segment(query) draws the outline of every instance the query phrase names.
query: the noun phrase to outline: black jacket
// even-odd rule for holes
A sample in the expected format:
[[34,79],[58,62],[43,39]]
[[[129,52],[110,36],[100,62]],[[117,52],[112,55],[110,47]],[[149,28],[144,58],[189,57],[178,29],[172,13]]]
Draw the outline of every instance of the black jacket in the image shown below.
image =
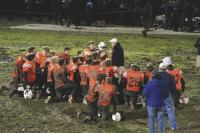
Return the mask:
[[198,55],[200,55],[200,38],[199,38],[194,45],[194,47],[198,49]]
[[112,53],[112,65],[115,66],[124,66],[124,51],[120,44],[118,42],[118,44],[114,46]]
[[[174,77],[169,74],[166,72],[159,72],[159,74],[161,77],[161,81],[163,85],[163,89],[164,87],[167,91],[168,89],[168,94],[169,92],[168,96],[170,94],[172,94],[172,96],[174,96],[176,88],[176,85]],[[166,96],[167,98],[167,94]]]

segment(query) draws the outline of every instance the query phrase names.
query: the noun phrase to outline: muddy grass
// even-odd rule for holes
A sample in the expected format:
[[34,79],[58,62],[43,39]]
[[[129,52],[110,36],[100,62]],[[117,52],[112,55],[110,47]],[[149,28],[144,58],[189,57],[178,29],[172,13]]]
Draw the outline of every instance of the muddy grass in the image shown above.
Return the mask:
[[[26,53],[26,49],[30,46],[36,46],[37,50],[41,50],[41,46],[47,45],[54,51],[62,51],[65,46],[68,46],[72,48],[72,54],[75,55],[78,49],[83,49],[89,40],[93,40],[97,42],[102,41],[107,41],[113,37],[118,37],[125,51],[126,60],[127,64],[131,62],[140,64],[142,70],[144,70],[146,64],[150,61],[157,65],[163,56],[168,55],[172,57],[176,66],[182,68],[186,81],[186,89],[190,96],[191,102],[186,105],[181,105],[176,111],[178,127],[177,133],[200,133],[200,101],[199,97],[200,93],[199,89],[200,87],[200,72],[195,70],[196,49],[193,48],[193,44],[196,40],[198,36],[162,35],[151,35],[147,38],[143,38],[139,35],[135,34],[104,34],[100,33],[90,34],[49,31],[39,30],[41,31],[23,30],[15,30],[4,27],[4,24],[0,24],[0,57],[8,59],[6,62],[0,62],[0,84],[7,84],[11,79],[11,74],[13,70],[13,63],[12,59],[17,55],[22,53]],[[16,133],[20,132],[29,133],[56,133],[54,132],[63,133],[130,133],[147,133],[147,117],[145,109],[139,110],[132,112],[125,106],[118,106],[119,110],[123,111],[126,117],[124,121],[120,122],[114,122],[110,121],[106,122],[89,123],[85,123],[81,120],[76,118],[76,112],[77,108],[87,111],[84,105],[76,104],[71,105],[66,102],[56,103],[48,105],[43,104],[44,100],[42,99],[38,101],[34,100],[29,100],[25,101],[23,98],[15,97],[11,99],[8,96],[9,90],[5,90],[0,96],[0,132],[5,133]],[[167,132],[169,132],[169,125],[167,122]]]

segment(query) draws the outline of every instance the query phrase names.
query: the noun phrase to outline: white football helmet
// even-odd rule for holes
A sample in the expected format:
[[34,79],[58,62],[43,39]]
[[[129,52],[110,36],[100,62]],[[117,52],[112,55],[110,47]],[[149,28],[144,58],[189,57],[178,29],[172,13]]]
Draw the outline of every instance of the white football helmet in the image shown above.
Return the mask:
[[103,50],[107,48],[107,46],[105,42],[100,42],[98,45],[98,49],[101,50]]
[[24,91],[24,99],[32,99],[33,95],[33,93],[31,89],[27,89],[25,90]]
[[141,107],[145,107],[146,105],[144,97],[141,95],[139,95],[137,99],[137,100],[136,104]]
[[122,117],[120,113],[118,112],[112,114],[112,119],[113,121],[117,121],[117,122],[121,121]]
[[180,98],[179,101],[181,104],[187,104],[189,101],[189,96],[187,94],[183,93]]
[[24,91],[24,99],[28,99],[28,91],[30,90],[27,89],[25,90]]
[[33,94],[32,90],[29,90],[28,93],[28,99],[32,99],[33,95]]

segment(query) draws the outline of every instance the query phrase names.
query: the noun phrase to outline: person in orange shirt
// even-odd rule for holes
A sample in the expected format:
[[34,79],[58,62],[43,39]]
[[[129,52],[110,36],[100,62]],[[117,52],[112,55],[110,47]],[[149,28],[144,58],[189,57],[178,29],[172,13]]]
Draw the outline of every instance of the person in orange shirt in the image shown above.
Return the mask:
[[91,55],[92,55],[92,51],[93,53],[95,48],[95,43],[93,41],[89,41],[86,49],[84,52],[84,57],[86,58]]
[[[21,91],[20,93],[18,90],[19,85],[21,88],[23,81],[23,72],[22,67],[26,60],[25,58],[26,58],[25,54],[21,54],[23,55],[18,56],[15,61],[14,69],[13,76],[12,74],[13,78],[13,79],[10,83],[10,85],[12,89],[11,94],[10,92],[9,97],[11,97],[15,94],[17,94],[21,95]],[[29,47],[28,50],[28,54],[35,54],[35,47]]]
[[89,63],[90,65],[92,60],[91,59],[87,59],[86,62],[86,64],[83,64],[79,66],[79,72],[81,80],[80,83],[82,91],[82,95],[84,99],[86,95],[87,95],[89,87],[89,80],[87,76],[86,72],[89,67]]
[[180,69],[175,69],[173,65],[174,64],[171,64],[167,66],[167,71],[170,75],[174,76],[176,85],[175,98],[175,107],[178,107],[179,101],[181,94],[182,93],[185,91],[185,83],[182,72]]
[[128,70],[121,75],[125,78],[126,78],[127,81],[126,90],[125,92],[126,98],[128,105],[130,105],[131,109],[132,109],[136,108],[136,104],[138,96],[141,92],[143,87],[144,74],[140,71],[139,67],[135,64],[132,64]]
[[15,64],[14,69],[15,67],[13,75],[14,81],[16,81],[18,83],[22,83],[23,77],[22,71],[22,67],[26,60],[25,59],[25,55],[24,55],[17,57],[15,61]]
[[[86,100],[88,104],[89,112],[91,120],[92,119],[96,119],[97,113],[97,95],[95,89],[101,82],[100,83],[101,78],[102,77],[98,76],[100,71],[99,70],[100,68],[98,64],[98,61],[94,60],[91,63],[91,64],[86,71],[87,78],[89,79],[89,87],[88,92],[85,99],[86,99]],[[99,77],[99,81],[98,79]]]
[[53,77],[55,84],[55,88],[58,101],[59,100],[63,100],[65,99],[67,95],[67,91],[68,91],[66,87],[66,86],[68,83],[69,82],[67,78],[68,77],[68,73],[66,67],[65,59],[61,58],[58,60],[58,64],[55,64],[54,66],[53,73]]
[[104,75],[105,73],[107,77],[109,77],[113,79],[114,78],[118,78],[118,68],[116,66],[112,66],[111,59],[107,58],[105,61],[105,67],[104,65],[102,72],[103,70]]
[[[13,76],[14,80],[12,80],[16,82],[17,80],[17,83],[22,83],[23,77],[22,71],[22,67],[26,60],[25,57],[27,56],[23,55],[21,55],[17,57],[15,61],[14,71]],[[28,50],[28,54],[35,54],[35,47],[30,47]]]
[[100,72],[100,68],[98,64],[98,60],[97,62],[96,60],[92,62],[92,66],[91,64],[86,71],[86,74],[89,80],[89,88],[87,98],[86,96],[87,101],[92,102],[96,101],[95,100],[94,96],[93,98],[94,93],[93,93],[94,91],[93,90],[95,86],[97,83],[97,77]]
[[146,67],[147,67],[147,69],[144,73],[144,84],[146,84],[152,79],[153,75],[153,73],[154,67],[152,63],[148,63]]
[[82,64],[86,64],[86,57],[85,59],[83,50],[81,50],[77,52],[77,54],[80,66]]
[[108,77],[106,77],[106,81],[105,83],[101,83],[101,84],[97,90],[98,96],[98,102],[97,102],[101,116],[101,120],[106,121],[104,120],[108,120],[110,116],[110,106],[113,102],[114,107],[114,111],[116,111],[116,105],[117,101],[116,96],[117,92],[116,85],[115,87],[112,83],[112,78]]
[[23,69],[23,82],[25,90],[28,84],[29,85],[32,87],[34,84],[35,86],[36,76],[36,65],[34,60],[35,56],[35,54],[30,54],[26,56],[27,61],[23,64],[22,71]]
[[72,61],[73,62],[71,62],[67,64],[67,68],[69,75],[69,80],[73,82],[77,79],[75,79],[76,77],[75,73],[78,71],[78,58],[74,57]]
[[47,92],[49,92],[48,95],[47,100],[46,98],[45,102],[47,105],[50,101],[54,101],[56,97],[55,84],[54,78],[53,76],[53,72],[56,65],[57,63],[58,65],[58,58],[57,56],[53,56],[52,58],[51,56],[51,59],[47,67],[48,71],[47,76]]
[[[118,67],[114,66],[112,66],[112,63],[110,58],[107,58],[105,61],[105,65],[101,67],[101,73],[106,74],[106,76],[112,78],[112,83],[116,86],[118,90],[117,90],[119,94],[117,95],[117,99],[119,104],[123,104],[124,102],[123,89],[124,88],[120,87],[119,82],[119,72]],[[103,63],[102,61],[101,64]]]
[[96,121],[97,117],[98,109],[97,105],[98,95],[97,91],[102,84],[104,84],[106,75],[104,74],[99,74],[96,79],[97,81],[95,85],[91,88],[90,87],[86,96],[87,103],[89,111],[89,120],[92,120]]
[[42,52],[37,53],[36,55],[36,59],[35,59],[37,64],[39,65],[41,69],[44,69],[46,61],[49,55],[50,49],[46,46],[45,45],[42,49]]
[[71,103],[75,100],[75,96],[77,99],[78,97],[76,97],[76,95],[79,88],[80,78],[79,79],[78,64],[79,66],[78,58],[76,57],[74,57],[72,61],[74,61],[67,64],[67,69],[69,76],[68,75],[69,82],[66,87],[70,90],[71,90],[69,93],[69,100],[68,98],[69,103]]
[[60,52],[56,53],[56,57],[57,56],[60,58],[64,58],[66,62],[67,65],[70,61],[71,57],[70,58],[71,48],[67,47],[65,49],[64,47],[64,52]]
[[9,95],[10,99],[14,94],[19,94],[18,91],[18,89],[17,89],[19,85],[19,84],[23,83],[23,72],[22,67],[26,60],[25,57],[25,55],[21,55],[23,56],[18,56],[15,61],[14,70],[13,75],[12,73],[13,79],[10,83],[10,85],[12,89]]
[[45,94],[46,87],[47,81],[46,83],[47,71],[47,67],[46,67],[49,62],[49,58],[50,50],[47,46],[43,46],[45,47],[42,47],[42,52],[37,53],[35,58],[36,66],[36,76],[37,78],[36,83],[38,89],[40,89],[36,91],[38,91],[38,97],[40,97],[40,96]]
[[104,61],[108,58],[108,54],[107,51],[104,50],[99,52],[100,61]]
[[36,54],[35,47],[29,47],[28,51],[29,55],[31,53]]
[[[102,73],[101,72],[100,70],[99,61],[96,59],[98,59],[98,55],[97,53],[93,53],[91,57],[92,59],[90,60],[92,60],[90,65],[89,66],[86,71],[87,78],[89,79],[89,86],[88,93],[90,93],[90,95],[87,95],[86,98],[87,101],[93,102],[94,100],[92,94],[93,96],[93,91],[94,87],[97,83],[97,78],[98,74]],[[89,57],[88,59],[90,59]]]

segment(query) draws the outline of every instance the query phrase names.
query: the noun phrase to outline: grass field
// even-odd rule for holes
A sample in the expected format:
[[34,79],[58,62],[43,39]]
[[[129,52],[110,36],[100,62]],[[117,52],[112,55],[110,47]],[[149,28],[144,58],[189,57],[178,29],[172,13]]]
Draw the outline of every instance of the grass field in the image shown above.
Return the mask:
[[[42,46],[46,45],[50,47],[52,51],[62,51],[64,47],[68,46],[72,48],[72,53],[74,56],[79,49],[84,49],[88,41],[92,40],[96,42],[102,41],[106,42],[113,37],[117,37],[124,48],[125,54],[125,59],[127,63],[138,63],[144,71],[146,63],[151,62],[157,64],[165,56],[171,56],[176,66],[183,70],[186,82],[186,91],[189,93],[191,102],[186,105],[181,105],[176,111],[178,127],[177,133],[200,133],[200,95],[200,72],[196,72],[195,70],[196,50],[193,45],[197,38],[197,36],[181,36],[151,35],[146,38],[141,37],[141,35],[131,34],[91,34],[62,32],[22,30],[12,30],[8,28],[11,25],[16,25],[12,23],[4,23],[6,22],[0,24],[0,57],[7,56],[14,57],[22,53],[25,53],[28,47],[35,46],[39,52]],[[0,132],[5,133],[16,133],[20,132],[31,133],[41,133],[45,132],[52,133],[72,132],[79,133],[147,133],[147,117],[145,109],[132,112],[125,106],[120,106],[119,109],[125,112],[126,119],[121,122],[111,122],[113,121],[87,124],[76,118],[76,109],[81,108],[85,109],[84,105],[76,104],[70,105],[66,102],[58,103],[47,105],[43,104],[43,99],[36,101],[37,100],[25,101],[24,99],[16,97],[11,99],[8,98],[8,90],[5,90],[0,97]],[[11,74],[13,70],[12,62],[0,63],[0,84],[7,84],[12,79]],[[167,132],[169,132],[169,125],[167,122]]]

